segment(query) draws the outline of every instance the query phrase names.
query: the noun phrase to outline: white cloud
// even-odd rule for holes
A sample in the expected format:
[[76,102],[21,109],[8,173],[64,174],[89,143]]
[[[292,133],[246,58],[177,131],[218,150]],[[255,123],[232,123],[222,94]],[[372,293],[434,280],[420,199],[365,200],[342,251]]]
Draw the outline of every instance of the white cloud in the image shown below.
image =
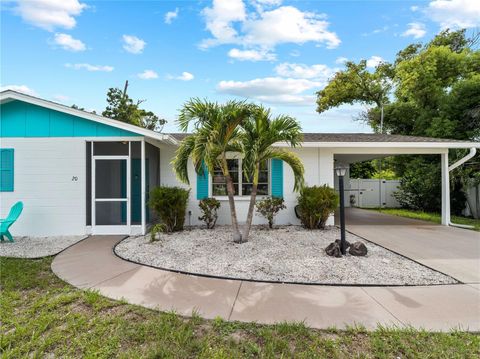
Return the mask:
[[241,61],[254,61],[252,62],[261,61],[276,61],[276,56],[275,54],[265,50],[241,50],[234,48],[228,52],[228,56],[234,59]]
[[[313,94],[313,89],[325,85],[321,82],[304,79],[300,79],[276,77],[268,77],[266,78],[259,78],[247,81],[222,81],[218,83],[217,88],[218,92],[257,100],[273,104],[296,105],[310,105],[314,104],[316,98]],[[308,90],[311,94],[308,95],[302,94]]]
[[419,6],[411,6],[410,9],[412,12],[415,12],[419,10]]
[[155,71],[151,70],[146,70],[137,75],[140,79],[144,79],[146,80],[150,79],[154,79],[158,78],[158,74]]
[[82,63],[72,64],[69,63],[65,64],[65,67],[70,68],[77,70],[81,70],[82,69],[92,72],[110,72],[114,70],[114,67],[106,65],[93,65],[86,63]]
[[88,6],[76,0],[17,0],[18,4],[14,11],[22,17],[22,19],[26,22],[49,31],[52,31],[58,27],[69,29],[75,28],[76,23],[75,16],[81,15],[79,14]]
[[200,47],[205,48],[221,44],[232,43],[236,43],[238,34],[233,26],[233,22],[244,21],[247,16],[245,6],[242,0],[214,0],[211,8],[207,7],[202,10],[202,14],[205,18],[207,30],[213,35],[213,38],[202,41]]
[[371,58],[367,60],[367,67],[372,68],[373,68],[377,67],[380,63],[384,62],[384,59],[382,57],[378,56],[371,56]]
[[146,45],[145,41],[135,36],[131,35],[124,35],[122,36],[124,44],[123,47],[126,51],[134,54],[138,54],[142,53]]
[[18,92],[19,92],[32,96],[38,96],[36,92],[37,91],[35,91],[27,86],[28,85],[8,85],[0,87],[0,93],[1,91],[12,90]]
[[86,45],[80,40],[73,38],[71,35],[62,33],[55,33],[53,43],[68,51],[77,52],[85,51],[86,49]]
[[348,58],[344,57],[338,57],[335,61],[336,64],[345,64],[348,60]]
[[304,64],[288,63],[281,63],[275,67],[275,71],[279,76],[300,79],[315,79],[325,81],[335,73],[335,69],[330,68],[326,65],[321,64],[317,64],[309,66]]
[[243,42],[248,45],[255,45],[269,47],[273,47],[279,44],[286,43],[291,43],[302,44],[308,42],[325,43],[328,48],[335,48],[340,44],[340,40],[336,34],[327,30],[329,25],[324,15],[311,12],[303,12],[292,6],[283,6],[273,10],[263,12],[258,19],[250,19],[245,22],[243,28],[245,32]]
[[189,81],[194,79],[194,75],[188,72],[181,72],[183,73],[179,76],[177,76],[167,75],[167,79],[173,80],[188,81]]
[[57,94],[53,96],[53,99],[56,101],[61,102],[65,102],[69,100],[70,98],[68,96],[60,94]]
[[[257,12],[248,13],[242,0],[214,0],[212,8],[206,7],[202,12],[205,18],[207,30],[211,33],[212,37],[201,42],[200,47],[204,48],[224,44],[232,44],[241,45],[245,48],[266,51],[272,51],[278,44],[289,43],[302,44],[308,42],[314,42],[318,44],[325,44],[327,48],[336,48],[341,42],[335,33],[328,30],[329,24],[325,19],[326,15],[313,12],[303,12],[292,6],[281,6],[267,11],[259,10],[257,6]],[[268,1],[270,6],[280,5],[280,2]]]
[[405,37],[409,36],[413,36],[413,38],[418,39],[423,37],[426,33],[426,29],[424,24],[422,23],[409,23],[408,26],[407,30],[400,35]]
[[480,26],[480,1],[476,0],[436,0],[430,2],[428,6],[425,10],[426,15],[434,21],[439,23],[442,28],[451,28],[455,29],[462,28],[471,28]]
[[292,50],[289,54],[290,56],[295,57],[299,57],[301,55],[300,51],[296,50]]
[[171,24],[173,20],[177,18],[179,12],[179,8],[176,8],[175,11],[170,11],[165,14],[164,22],[167,24]]

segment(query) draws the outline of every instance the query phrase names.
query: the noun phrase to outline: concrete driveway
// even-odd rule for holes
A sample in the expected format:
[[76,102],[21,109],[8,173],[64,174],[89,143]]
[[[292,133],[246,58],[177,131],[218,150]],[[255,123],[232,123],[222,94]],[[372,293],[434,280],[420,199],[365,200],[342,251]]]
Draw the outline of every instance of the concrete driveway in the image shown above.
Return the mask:
[[348,208],[346,212],[346,218],[347,230],[359,236],[412,259],[429,267],[451,276],[462,282],[471,284],[480,283],[480,233],[465,229],[443,226],[422,221],[384,214],[376,211],[353,208]]

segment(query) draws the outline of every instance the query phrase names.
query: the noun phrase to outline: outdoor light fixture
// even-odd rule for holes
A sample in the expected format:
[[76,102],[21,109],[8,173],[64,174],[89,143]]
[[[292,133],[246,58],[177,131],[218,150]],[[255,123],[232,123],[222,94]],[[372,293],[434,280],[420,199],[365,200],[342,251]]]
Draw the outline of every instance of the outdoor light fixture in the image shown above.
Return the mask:
[[344,177],[349,169],[349,165],[339,164],[335,166],[335,171],[339,179],[340,204],[340,219],[341,235],[340,248],[342,255],[346,255],[346,249],[345,226],[345,209],[344,186]]

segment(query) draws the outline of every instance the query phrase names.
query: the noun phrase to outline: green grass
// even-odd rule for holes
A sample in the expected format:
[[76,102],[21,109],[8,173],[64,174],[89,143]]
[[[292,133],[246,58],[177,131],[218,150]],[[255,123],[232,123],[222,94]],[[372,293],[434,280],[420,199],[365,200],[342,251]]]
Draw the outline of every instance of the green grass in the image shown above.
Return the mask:
[[[437,223],[441,223],[441,214],[437,213],[427,212],[414,210],[391,208],[364,208],[378,211],[387,214],[409,218],[422,220]],[[454,223],[474,226],[473,230],[480,231],[480,219],[476,219],[458,216],[452,216],[450,220]]]
[[265,326],[249,323],[227,322],[221,319],[207,321],[194,314],[190,319],[171,313],[163,313],[105,298],[96,292],[79,290],[61,281],[50,270],[51,258],[32,260],[0,258],[0,305],[1,325],[0,348],[2,358],[44,357],[127,358],[245,358],[259,357],[264,358],[421,358],[478,358],[480,354],[480,335],[456,331],[449,333],[434,333],[412,330],[397,330],[381,328],[373,332],[368,332],[359,327],[343,331],[335,330],[313,330],[300,323]]

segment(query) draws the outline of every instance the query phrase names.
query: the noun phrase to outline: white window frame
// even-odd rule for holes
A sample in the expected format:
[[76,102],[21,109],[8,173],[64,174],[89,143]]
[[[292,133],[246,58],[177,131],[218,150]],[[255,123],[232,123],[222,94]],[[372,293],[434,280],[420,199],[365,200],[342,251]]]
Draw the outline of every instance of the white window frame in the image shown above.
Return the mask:
[[[238,166],[239,170],[239,179],[238,183],[239,189],[239,194],[233,197],[237,200],[250,200],[250,195],[242,195],[243,173],[243,158],[233,155],[227,155],[227,160],[238,160],[239,162]],[[213,188],[214,184],[213,179],[213,173],[211,173],[209,177],[209,196],[217,199],[218,200],[228,200],[228,196],[216,195],[213,194]],[[268,195],[256,195],[260,199],[265,198],[271,195],[271,185],[272,181],[271,176],[271,162],[272,161],[268,160]]]

